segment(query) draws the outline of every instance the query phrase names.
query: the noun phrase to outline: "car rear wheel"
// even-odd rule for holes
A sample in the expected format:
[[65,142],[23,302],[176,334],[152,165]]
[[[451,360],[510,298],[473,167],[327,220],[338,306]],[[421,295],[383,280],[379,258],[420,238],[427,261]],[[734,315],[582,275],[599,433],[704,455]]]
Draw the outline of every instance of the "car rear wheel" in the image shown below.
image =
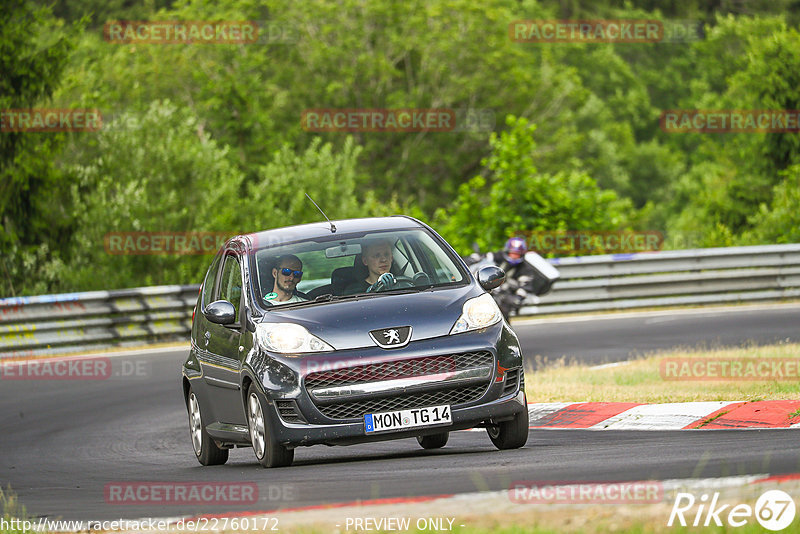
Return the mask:
[[294,450],[288,449],[277,443],[268,430],[266,417],[267,413],[264,409],[260,397],[254,384],[251,384],[248,391],[247,412],[251,441],[256,458],[262,466],[267,468],[289,466],[293,462]]
[[487,432],[491,440],[496,447],[501,450],[514,449],[523,447],[527,441],[529,432],[529,418],[526,402],[525,409],[516,415],[512,420],[501,422],[496,425],[491,425],[487,427]]
[[207,432],[203,424],[198,400],[190,388],[187,403],[189,418],[190,434],[194,451],[199,462],[204,466],[215,465],[220,465],[226,463],[229,453],[228,449],[219,448]]
[[449,432],[444,432],[425,436],[417,436],[417,440],[421,447],[427,449],[435,449],[440,448],[445,446],[448,440],[449,436]]

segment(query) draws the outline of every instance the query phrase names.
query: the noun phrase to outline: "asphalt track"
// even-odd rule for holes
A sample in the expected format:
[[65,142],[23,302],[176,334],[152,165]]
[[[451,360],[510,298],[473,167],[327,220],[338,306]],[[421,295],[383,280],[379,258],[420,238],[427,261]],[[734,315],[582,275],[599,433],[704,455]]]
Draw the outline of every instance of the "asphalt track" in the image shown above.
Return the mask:
[[[0,380],[0,485],[11,486],[31,515],[84,520],[174,516],[247,510],[266,510],[363,499],[447,494],[506,489],[515,481],[605,481],[711,477],[750,474],[800,473],[800,441],[795,430],[635,431],[532,430],[525,449],[497,452],[484,432],[455,432],[444,450],[424,451],[412,440],[332,448],[321,446],[297,449],[293,467],[270,470],[259,468],[250,449],[234,449],[226,466],[202,468],[192,454],[179,379],[184,350],[141,351],[112,359],[114,372],[123,375],[104,380],[61,381]],[[620,360],[637,353],[677,346],[758,344],[798,338],[798,305],[696,313],[674,313],[516,325],[526,354],[555,358],[563,355],[594,363]],[[159,504],[123,505],[106,503],[104,487],[123,482],[256,482],[259,500],[242,506],[178,505]]]
[[676,347],[688,349],[759,345],[800,341],[800,304],[730,307],[724,308],[637,312],[569,318],[521,320],[515,326],[527,360],[527,367],[532,369],[544,362],[560,359],[588,364],[601,364],[625,360],[636,356]]

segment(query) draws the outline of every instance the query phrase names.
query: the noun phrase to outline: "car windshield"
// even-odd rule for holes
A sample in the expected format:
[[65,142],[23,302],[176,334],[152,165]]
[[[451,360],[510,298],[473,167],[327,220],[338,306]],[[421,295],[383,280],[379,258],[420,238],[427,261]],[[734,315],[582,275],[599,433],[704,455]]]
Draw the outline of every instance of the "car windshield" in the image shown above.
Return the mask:
[[253,256],[254,283],[256,296],[262,307],[278,306],[310,301],[324,302],[360,295],[419,291],[432,288],[466,283],[466,276],[452,255],[442,247],[432,235],[422,228],[396,231],[367,233],[352,237],[332,235],[321,239],[258,249]]

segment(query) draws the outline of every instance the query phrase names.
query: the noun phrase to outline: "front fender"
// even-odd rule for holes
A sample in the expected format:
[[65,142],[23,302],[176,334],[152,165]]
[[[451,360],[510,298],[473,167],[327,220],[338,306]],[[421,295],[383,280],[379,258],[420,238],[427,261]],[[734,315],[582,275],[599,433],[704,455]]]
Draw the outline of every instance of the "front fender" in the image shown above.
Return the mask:
[[300,391],[299,377],[291,368],[254,345],[245,358],[242,370],[242,385],[246,377],[256,384],[260,391],[270,398],[293,396],[297,396]]

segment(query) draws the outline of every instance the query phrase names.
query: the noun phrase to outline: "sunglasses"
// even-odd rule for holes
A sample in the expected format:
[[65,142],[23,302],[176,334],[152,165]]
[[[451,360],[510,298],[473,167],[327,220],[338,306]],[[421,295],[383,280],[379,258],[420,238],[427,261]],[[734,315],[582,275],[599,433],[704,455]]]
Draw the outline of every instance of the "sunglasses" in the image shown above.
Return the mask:
[[297,278],[301,278],[303,274],[303,271],[293,270],[289,268],[284,268],[280,269],[280,271],[284,276],[288,276],[293,275]]

